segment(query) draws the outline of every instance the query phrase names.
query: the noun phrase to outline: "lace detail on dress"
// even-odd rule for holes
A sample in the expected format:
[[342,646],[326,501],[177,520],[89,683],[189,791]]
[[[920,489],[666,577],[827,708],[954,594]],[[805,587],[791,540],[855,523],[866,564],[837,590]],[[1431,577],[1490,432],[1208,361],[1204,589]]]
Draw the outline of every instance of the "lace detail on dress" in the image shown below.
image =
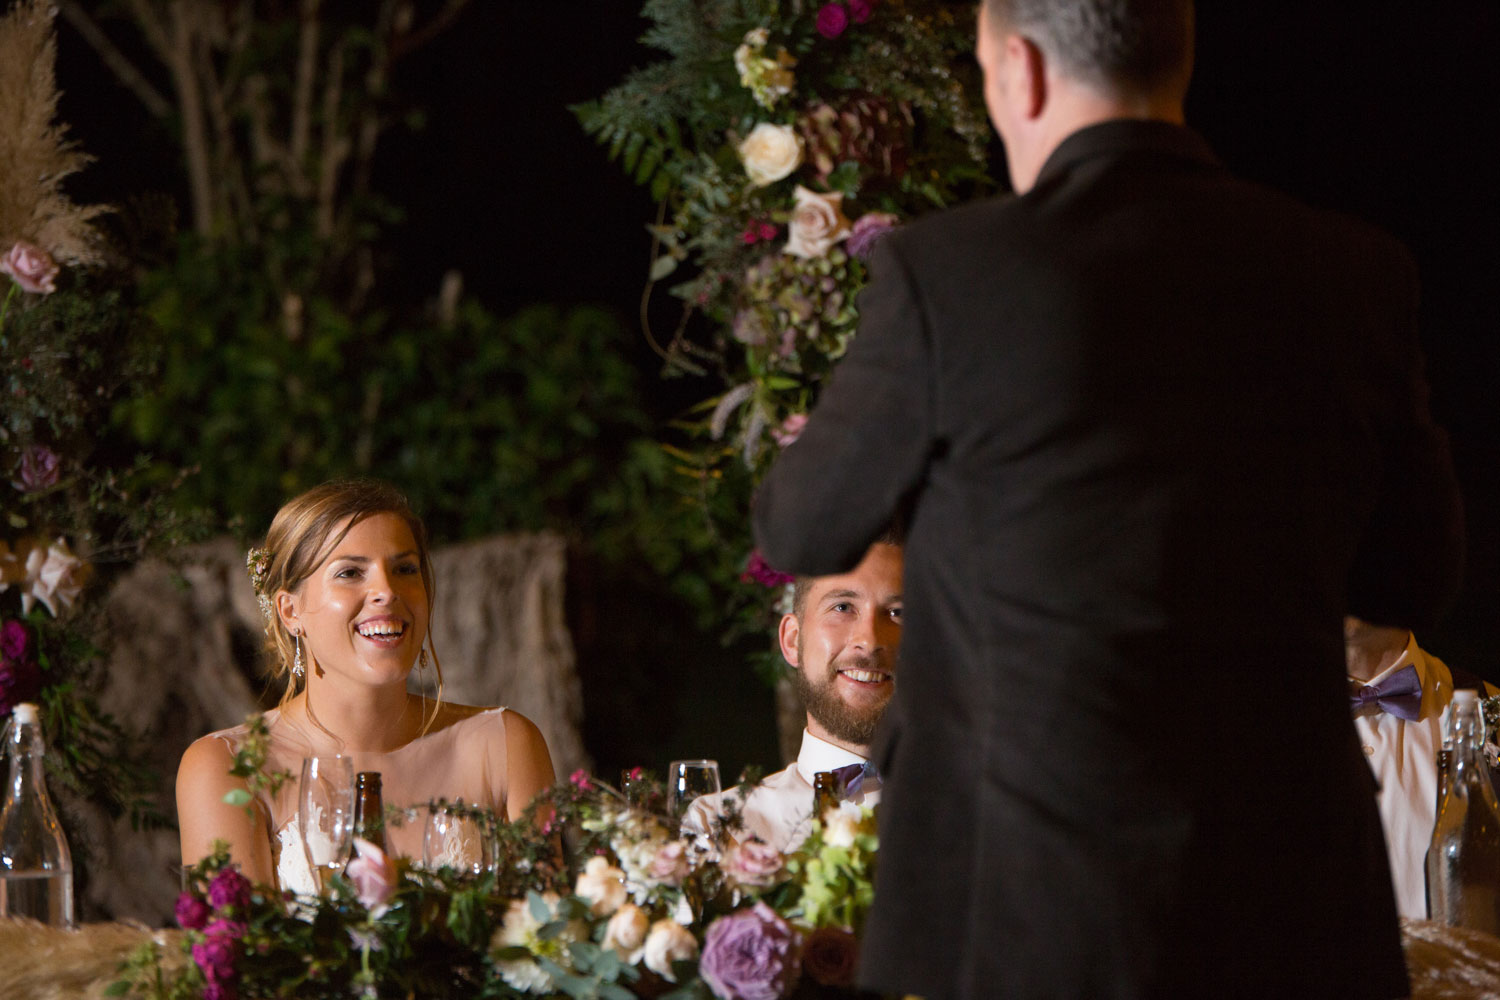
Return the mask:
[[295,819],[279,829],[273,841],[273,848],[277,855],[275,864],[277,881],[280,888],[301,895],[317,895],[319,891],[316,878],[307,860]]

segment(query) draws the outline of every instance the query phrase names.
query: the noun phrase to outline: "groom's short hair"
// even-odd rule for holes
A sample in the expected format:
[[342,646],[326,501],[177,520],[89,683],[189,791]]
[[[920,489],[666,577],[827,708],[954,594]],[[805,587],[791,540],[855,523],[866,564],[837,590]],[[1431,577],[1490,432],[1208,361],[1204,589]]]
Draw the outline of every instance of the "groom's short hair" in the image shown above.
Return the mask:
[[989,29],[1015,32],[1030,38],[1071,77],[1112,92],[1151,94],[1167,91],[1185,92],[1193,60],[1194,0],[984,0]]

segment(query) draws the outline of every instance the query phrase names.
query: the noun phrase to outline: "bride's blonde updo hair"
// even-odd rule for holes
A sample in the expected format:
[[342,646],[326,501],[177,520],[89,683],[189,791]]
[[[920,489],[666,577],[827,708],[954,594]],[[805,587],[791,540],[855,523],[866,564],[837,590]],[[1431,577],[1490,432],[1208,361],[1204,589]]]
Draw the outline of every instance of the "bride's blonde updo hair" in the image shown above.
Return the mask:
[[[263,545],[248,552],[247,567],[266,623],[268,670],[274,680],[285,681],[282,706],[297,692],[297,681],[292,668],[296,653],[296,641],[275,612],[274,597],[280,591],[295,592],[337,546],[354,525],[377,514],[394,514],[407,524],[415,541],[430,617],[435,593],[426,529],[402,493],[389,484],[373,479],[333,480],[313,488],[287,502],[275,515]],[[429,634],[423,638],[437,672],[438,698],[441,702],[442,673]]]

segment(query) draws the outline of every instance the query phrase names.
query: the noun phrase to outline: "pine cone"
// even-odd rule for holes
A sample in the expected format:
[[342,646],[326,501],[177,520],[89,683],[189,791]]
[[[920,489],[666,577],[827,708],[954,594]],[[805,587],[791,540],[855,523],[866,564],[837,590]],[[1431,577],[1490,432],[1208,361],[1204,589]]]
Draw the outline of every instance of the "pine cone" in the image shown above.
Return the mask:
[[910,106],[905,102],[890,102],[869,94],[852,97],[838,108],[822,102],[809,107],[798,120],[797,129],[805,142],[805,160],[823,181],[843,162],[854,161],[866,172],[894,179],[904,174],[907,164],[908,138],[913,122]]

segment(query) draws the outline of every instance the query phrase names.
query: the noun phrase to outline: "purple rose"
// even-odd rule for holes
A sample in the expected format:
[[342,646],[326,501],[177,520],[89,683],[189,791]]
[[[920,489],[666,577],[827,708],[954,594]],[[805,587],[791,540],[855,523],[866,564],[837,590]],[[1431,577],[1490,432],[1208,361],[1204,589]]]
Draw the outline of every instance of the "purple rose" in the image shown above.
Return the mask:
[[853,934],[841,928],[825,927],[812,931],[804,941],[801,956],[802,968],[811,979],[825,986],[847,988],[853,986],[858,947],[857,940]]
[[231,908],[244,908],[250,904],[251,886],[247,879],[235,868],[224,868],[217,874],[209,885],[208,898],[215,909],[220,910]]
[[863,24],[870,19],[872,12],[872,0],[846,0],[851,20],[857,24]]
[[4,623],[0,630],[0,657],[12,664],[25,663],[29,658],[31,636],[28,629],[21,621],[12,619]]
[[178,898],[175,908],[175,914],[177,921],[182,928],[189,930],[200,930],[205,927],[212,912],[208,904],[200,897],[190,892],[183,892]]
[[33,445],[26,448],[22,454],[17,481],[12,484],[23,492],[33,492],[48,488],[56,484],[60,475],[60,460],[58,455],[50,449],[41,445]]
[[754,907],[721,917],[708,928],[699,967],[700,974],[720,1000],[778,1000],[788,994],[796,982],[798,971],[799,935],[765,903],[756,903]]
[[848,13],[842,3],[828,3],[821,8],[816,17],[816,30],[827,39],[834,39],[840,36],[848,26],[849,20]]
[[855,221],[845,243],[846,248],[851,255],[860,259],[867,259],[879,239],[892,230],[898,220],[898,216],[888,213],[867,213]]

